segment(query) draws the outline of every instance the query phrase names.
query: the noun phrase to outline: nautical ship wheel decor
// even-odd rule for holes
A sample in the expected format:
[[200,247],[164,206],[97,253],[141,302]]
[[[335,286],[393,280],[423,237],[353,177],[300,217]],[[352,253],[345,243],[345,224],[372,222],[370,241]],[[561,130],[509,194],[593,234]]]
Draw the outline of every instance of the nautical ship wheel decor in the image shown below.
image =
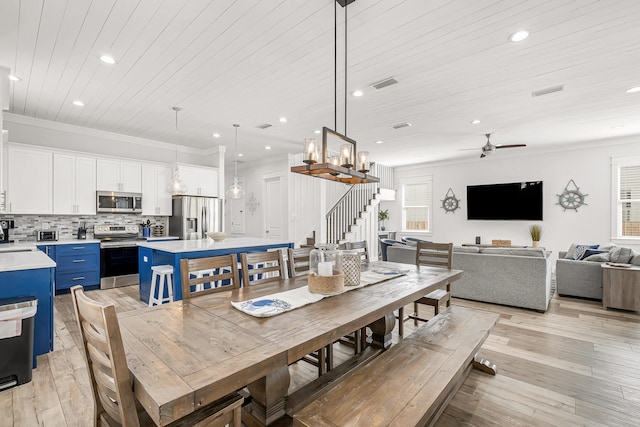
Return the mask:
[[582,193],[579,188],[576,184],[572,178],[568,183],[564,190],[561,194],[557,195],[558,199],[558,203],[565,211],[568,209],[574,210],[577,212],[578,208],[584,205],[586,205],[585,198],[588,194]]
[[442,201],[442,207],[446,213],[450,212],[455,213],[456,210],[460,208],[459,204],[460,200],[455,197],[454,191],[450,187],[445,197]]

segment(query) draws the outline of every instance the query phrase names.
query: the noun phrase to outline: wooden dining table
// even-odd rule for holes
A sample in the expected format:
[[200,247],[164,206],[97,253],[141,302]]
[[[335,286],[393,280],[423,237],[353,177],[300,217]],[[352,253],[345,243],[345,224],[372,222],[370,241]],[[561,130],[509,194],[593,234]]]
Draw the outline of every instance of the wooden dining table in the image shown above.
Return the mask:
[[[307,284],[306,276],[283,280],[267,284],[211,294],[118,315],[135,395],[158,426],[164,426],[227,394],[247,386],[252,398],[243,411],[243,422],[248,425],[269,425],[294,412],[317,394],[324,385],[392,345],[391,334],[396,321],[393,311],[459,278],[463,271],[381,262],[368,263],[363,269],[399,269],[407,272],[403,275],[324,299],[312,304],[270,317],[253,317],[233,307],[230,301],[243,301],[300,287]],[[341,337],[368,325],[372,332],[367,349],[319,378],[304,388],[288,396],[290,378],[288,366],[308,354],[336,341]]]

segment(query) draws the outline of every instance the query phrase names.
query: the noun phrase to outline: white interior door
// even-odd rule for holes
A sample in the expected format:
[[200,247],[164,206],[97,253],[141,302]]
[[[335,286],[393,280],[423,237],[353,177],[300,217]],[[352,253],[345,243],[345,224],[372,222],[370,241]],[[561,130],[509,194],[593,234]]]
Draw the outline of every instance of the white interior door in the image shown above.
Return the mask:
[[264,183],[265,193],[265,237],[275,239],[284,239],[284,220],[285,214],[284,207],[285,203],[282,197],[281,188],[281,177],[279,176],[273,177],[265,178]]

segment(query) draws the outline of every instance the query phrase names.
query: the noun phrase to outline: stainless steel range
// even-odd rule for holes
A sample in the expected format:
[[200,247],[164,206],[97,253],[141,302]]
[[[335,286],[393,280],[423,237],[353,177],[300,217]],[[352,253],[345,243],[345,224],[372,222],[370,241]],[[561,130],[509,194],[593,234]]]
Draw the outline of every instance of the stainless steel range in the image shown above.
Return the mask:
[[124,286],[134,285],[139,283],[138,271],[138,243],[147,239],[138,237],[138,225],[94,225],[94,237],[101,240],[100,247],[100,288],[103,289]]

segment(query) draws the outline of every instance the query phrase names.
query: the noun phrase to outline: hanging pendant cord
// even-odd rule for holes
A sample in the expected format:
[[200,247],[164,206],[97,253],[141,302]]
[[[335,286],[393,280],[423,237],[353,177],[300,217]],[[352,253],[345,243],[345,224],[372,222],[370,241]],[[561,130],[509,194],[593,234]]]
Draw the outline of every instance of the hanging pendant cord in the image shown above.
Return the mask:
[[338,132],[337,131],[337,2],[338,1],[334,0],[334,131]]
[[236,154],[235,163],[235,177],[237,178],[238,154],[238,137],[237,139],[238,134],[238,130],[239,124],[235,124],[233,125],[235,128],[235,150]]
[[344,111],[344,135],[347,136],[347,4],[344,7],[344,18],[345,36],[344,34],[345,41],[344,64],[344,104],[345,102]]

